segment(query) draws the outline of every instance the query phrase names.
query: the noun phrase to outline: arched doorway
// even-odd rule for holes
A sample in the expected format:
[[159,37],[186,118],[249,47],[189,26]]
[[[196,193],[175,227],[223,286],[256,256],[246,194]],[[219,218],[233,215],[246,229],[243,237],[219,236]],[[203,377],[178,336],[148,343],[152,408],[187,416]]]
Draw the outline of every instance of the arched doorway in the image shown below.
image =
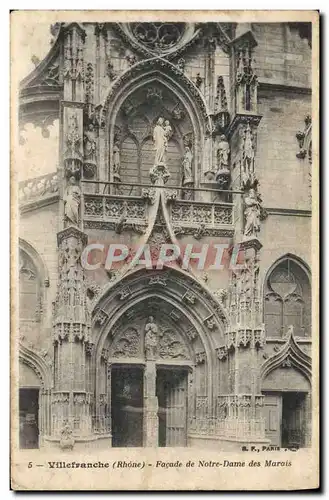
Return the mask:
[[[221,322],[211,302],[204,299],[205,291],[190,278],[182,279],[182,273],[173,270],[163,273],[139,271],[133,273],[101,299],[94,316],[94,329],[101,323],[95,346],[95,361],[96,413],[102,419],[111,418],[112,446],[188,446],[189,426],[196,418],[205,419],[215,413],[216,401],[215,390],[217,379],[214,368],[216,364],[214,338],[224,332]],[[210,316],[215,319],[211,336],[206,326]]]
[[50,366],[45,359],[40,356],[31,348],[20,342],[19,353],[19,385],[18,400],[19,422],[19,433],[18,440],[20,448],[38,448],[42,446],[45,437],[51,435],[51,412],[50,403],[52,383],[52,375]]
[[311,443],[311,422],[312,418],[311,407],[311,358],[303,352],[291,334],[281,349],[267,360],[262,367],[262,383],[261,390],[265,397],[264,403],[265,432],[272,445],[285,448],[292,447],[308,447]]
[[175,322],[175,311],[171,304],[166,303],[161,297],[152,296],[135,304],[117,323],[107,336],[104,349],[109,353],[108,362],[111,373],[111,395],[112,446],[136,446],[187,446],[188,403],[195,399],[193,393],[188,394],[188,377],[193,375],[199,382],[199,387],[206,389],[207,377],[200,365],[195,367],[195,348],[201,351],[203,343],[197,341],[194,349],[190,344],[183,328]]
[[181,328],[176,325],[173,318],[167,315],[168,308],[160,298],[154,297],[135,306],[133,318],[125,318],[114,329],[107,340],[111,370],[112,446],[142,446],[150,442],[157,446],[186,446],[187,438],[188,398],[194,398],[192,394],[188,395],[188,374],[198,372],[198,377],[203,376],[194,366],[194,352],[190,347]]

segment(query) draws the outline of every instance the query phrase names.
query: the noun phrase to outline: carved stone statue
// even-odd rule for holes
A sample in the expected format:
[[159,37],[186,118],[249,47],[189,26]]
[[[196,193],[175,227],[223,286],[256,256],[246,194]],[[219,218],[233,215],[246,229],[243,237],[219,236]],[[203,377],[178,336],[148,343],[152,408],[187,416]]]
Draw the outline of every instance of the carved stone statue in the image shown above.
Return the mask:
[[154,166],[150,170],[150,176],[153,183],[162,178],[163,181],[166,182],[170,176],[170,174],[166,166],[165,155],[167,148],[169,139],[172,133],[172,128],[168,120],[164,121],[163,117],[159,117],[159,118],[153,132],[153,136],[155,152]]
[[253,141],[252,132],[249,123],[248,123],[245,131],[244,146],[244,158],[249,161],[251,161],[254,157],[254,152]]
[[79,223],[79,210],[81,198],[81,192],[80,188],[77,184],[76,178],[73,176],[71,176],[63,199],[64,201],[64,212],[66,217],[73,225],[77,226]]
[[158,328],[156,324],[155,325],[153,316],[148,317],[148,322],[145,327],[145,336],[144,340],[145,344],[145,355],[147,359],[155,359],[157,352],[158,332]]
[[290,339],[290,337],[294,335],[294,327],[293,325],[289,325],[287,330],[285,334],[284,333],[284,338],[289,339]]
[[229,144],[225,136],[226,135],[221,135],[220,138],[217,151],[217,160],[218,170],[228,170],[229,168],[229,159],[230,149]]
[[255,153],[254,144],[254,140],[251,129],[249,123],[248,123],[244,132],[244,137],[242,145],[243,148],[242,153],[242,182],[245,187],[247,184],[252,185],[255,179],[254,172],[254,161]]
[[84,133],[84,151],[85,159],[93,163],[97,162],[96,161],[96,132],[93,124],[89,124],[88,130]]
[[244,211],[246,222],[245,229],[244,233],[246,237],[257,237],[257,235],[260,230],[260,216],[261,208],[255,189],[250,189],[248,194],[245,199],[245,211]]
[[187,146],[186,145],[183,161],[183,170],[182,183],[183,185],[194,182],[193,181],[192,174],[192,161],[193,157],[191,149]]
[[165,153],[167,144],[167,140],[166,133],[164,126],[164,120],[161,116],[159,118],[153,132],[153,138],[154,142],[155,154],[154,166],[163,165],[165,164]]
[[172,134],[172,128],[170,124],[169,120],[165,120],[164,124],[165,136],[166,140],[165,145],[165,151],[166,151],[168,146],[168,142]]
[[118,143],[116,142],[113,147],[113,154],[112,158],[113,166],[113,172],[114,180],[118,180],[121,181],[120,172],[121,165],[120,154],[120,149]]

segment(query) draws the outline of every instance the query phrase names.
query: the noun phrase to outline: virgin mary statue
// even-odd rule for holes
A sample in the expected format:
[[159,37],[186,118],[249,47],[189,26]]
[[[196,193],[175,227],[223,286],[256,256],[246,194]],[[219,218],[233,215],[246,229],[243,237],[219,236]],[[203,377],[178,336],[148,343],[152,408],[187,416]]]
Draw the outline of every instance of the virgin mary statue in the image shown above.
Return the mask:
[[154,166],[163,165],[165,164],[165,155],[167,140],[166,136],[166,132],[163,125],[164,121],[163,117],[159,117],[159,118],[153,132],[154,147],[155,151],[155,155]]

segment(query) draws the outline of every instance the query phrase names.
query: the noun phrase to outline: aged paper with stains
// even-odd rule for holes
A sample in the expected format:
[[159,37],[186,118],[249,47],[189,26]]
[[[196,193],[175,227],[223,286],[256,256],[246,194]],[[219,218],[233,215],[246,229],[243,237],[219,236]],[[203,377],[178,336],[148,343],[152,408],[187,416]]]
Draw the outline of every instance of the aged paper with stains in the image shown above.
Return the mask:
[[11,441],[11,488],[17,490],[312,490],[319,486],[319,337],[318,306],[319,18],[316,11],[139,11],[18,11],[11,13],[11,212],[12,216]]

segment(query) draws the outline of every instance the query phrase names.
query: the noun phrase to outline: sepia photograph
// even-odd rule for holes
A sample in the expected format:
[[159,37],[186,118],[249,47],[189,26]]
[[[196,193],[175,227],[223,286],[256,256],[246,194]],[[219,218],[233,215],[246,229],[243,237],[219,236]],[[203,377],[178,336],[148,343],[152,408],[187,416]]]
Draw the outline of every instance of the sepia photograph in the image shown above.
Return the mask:
[[[318,259],[318,105],[319,23],[317,11],[266,12],[246,11],[183,12],[17,11],[11,15],[12,124],[12,251],[16,255],[12,271],[11,394],[12,486],[13,490],[58,489],[260,489],[297,489],[318,487],[318,408],[319,400]],[[88,486],[88,474],[99,475],[109,468],[108,478]],[[70,481],[63,485],[59,470],[70,468]],[[139,481],[137,474],[154,473],[157,480]],[[208,484],[200,478],[207,470]],[[298,460],[305,464],[304,478]]]

